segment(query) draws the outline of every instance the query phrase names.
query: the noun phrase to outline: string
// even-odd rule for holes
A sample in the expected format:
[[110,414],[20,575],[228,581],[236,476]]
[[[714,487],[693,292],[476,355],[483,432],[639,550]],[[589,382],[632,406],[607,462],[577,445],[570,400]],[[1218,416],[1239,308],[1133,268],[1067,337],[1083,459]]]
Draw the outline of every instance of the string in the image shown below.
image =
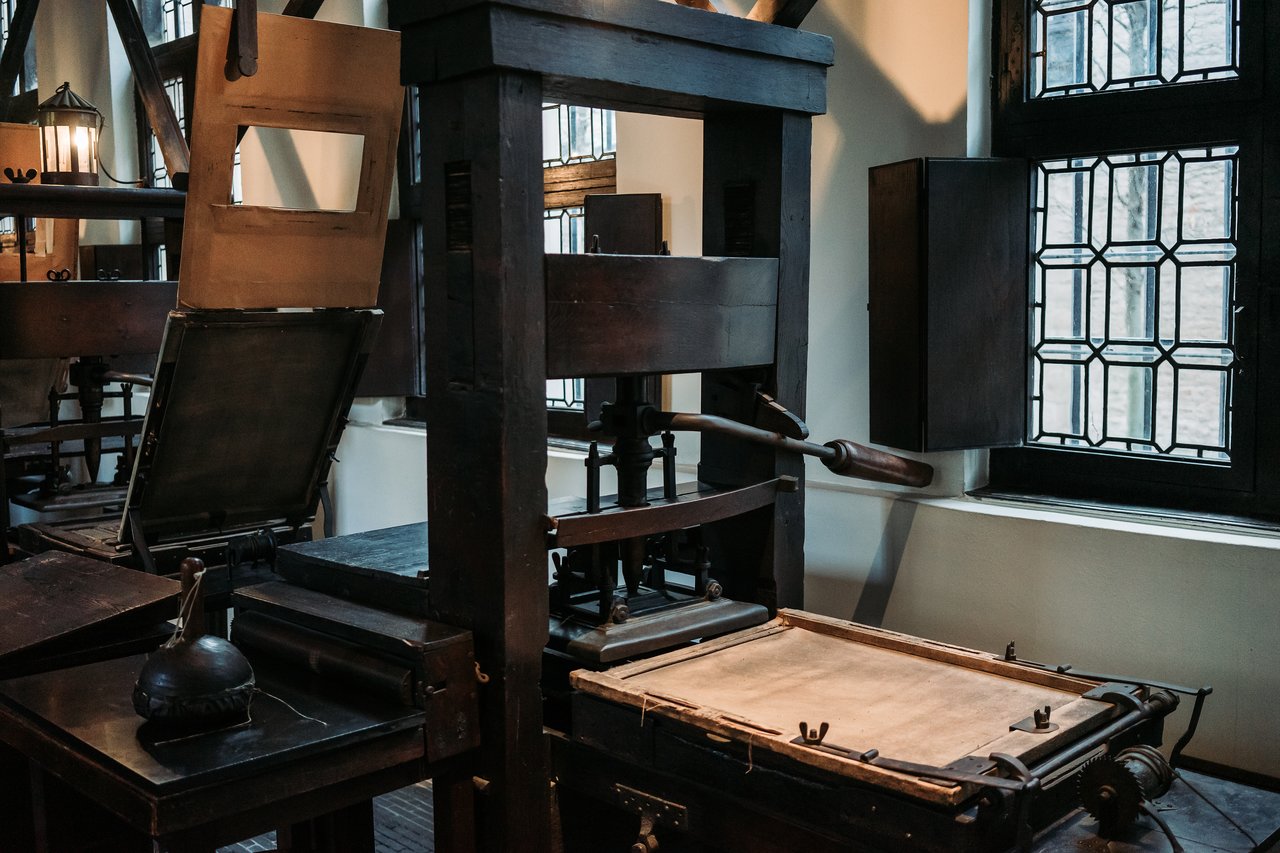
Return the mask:
[[171,648],[177,644],[181,638],[196,601],[200,600],[199,592],[206,571],[202,570],[194,575],[194,581],[190,589],[184,597],[180,606],[178,618],[173,635],[163,644],[162,648]]
[[289,703],[277,696],[255,686],[254,691],[275,700],[283,705],[299,717],[303,719],[313,721],[327,727],[328,723],[322,720],[307,715],[299,711]]

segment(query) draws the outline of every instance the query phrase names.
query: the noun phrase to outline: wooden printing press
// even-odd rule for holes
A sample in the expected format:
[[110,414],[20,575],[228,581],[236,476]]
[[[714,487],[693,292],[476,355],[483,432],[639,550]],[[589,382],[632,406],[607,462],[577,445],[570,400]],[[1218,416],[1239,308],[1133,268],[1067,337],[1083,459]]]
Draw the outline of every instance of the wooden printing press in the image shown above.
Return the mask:
[[[816,455],[838,472],[920,485],[925,467],[839,441],[819,446],[805,441],[811,116],[823,113],[831,40],[796,30],[814,0],[757,4],[750,21],[665,2],[564,3],[553,0],[391,0],[391,23],[403,33],[402,80],[417,84],[433,130],[423,138],[426,304],[429,527],[402,528],[390,536],[428,538],[431,617],[470,628],[475,635],[482,733],[474,784],[436,785],[437,849],[550,850],[550,810],[569,850],[696,850],[935,850],[1076,849],[1063,824],[1080,817],[1077,780],[1092,766],[1091,803],[1117,833],[1170,776],[1151,750],[1180,694],[1172,686],[1062,672],[796,612],[803,600],[803,454]],[[540,123],[545,100],[695,118],[703,124],[702,258],[543,252]],[[589,453],[587,498],[546,507],[546,378],[613,377],[617,387],[598,417],[605,448]],[[644,376],[701,372],[701,412],[669,413],[642,392]],[[697,483],[676,488],[670,475],[673,430],[702,431]],[[310,573],[360,550],[357,537],[347,546],[311,546]],[[594,473],[606,463],[618,467],[618,496],[601,498]],[[392,559],[397,583],[419,583],[426,563]],[[369,579],[370,561],[358,556],[335,583]],[[645,475],[656,458],[668,466],[662,489],[648,490]],[[558,553],[557,584],[546,598],[547,549]],[[548,743],[552,785],[540,782]]]

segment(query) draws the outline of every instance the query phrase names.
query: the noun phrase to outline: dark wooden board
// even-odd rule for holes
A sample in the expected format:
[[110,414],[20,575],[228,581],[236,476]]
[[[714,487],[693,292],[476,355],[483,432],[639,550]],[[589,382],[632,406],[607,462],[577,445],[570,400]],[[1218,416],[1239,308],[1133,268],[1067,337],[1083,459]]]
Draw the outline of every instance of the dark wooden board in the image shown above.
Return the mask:
[[150,217],[182,219],[187,193],[175,189],[65,186],[46,184],[0,184],[0,209],[13,214],[25,213],[29,215],[54,218],[127,219]]
[[593,254],[583,255],[546,255],[547,305],[547,374],[549,378],[646,373],[676,373],[767,364],[773,361],[777,291],[778,263],[774,258],[674,257]]
[[[189,311],[170,315],[128,498],[128,509],[138,511],[146,533],[174,536],[247,525],[300,524],[314,516],[316,505],[381,314],[367,309],[314,312]],[[118,539],[129,542],[128,524],[122,521]]]
[[1026,165],[1020,160],[927,158],[876,167],[870,170],[870,354],[872,442],[909,450],[930,451],[1018,444],[1023,435],[1027,282]]
[[[541,73],[548,79],[548,92],[559,98],[576,89],[589,103],[694,116],[716,108],[745,105],[817,114],[826,110],[825,71],[831,60],[829,39],[780,27],[767,27],[718,15],[714,26],[706,26],[707,14],[666,3],[556,5],[532,2],[479,4],[417,24],[405,24],[406,49],[402,59],[402,79],[416,81],[453,79],[490,67]],[[727,32],[729,21],[749,28],[747,32]],[[686,15],[696,16],[693,27],[677,19]],[[789,46],[803,58],[783,55]]]
[[423,522],[289,545],[279,550],[276,559],[276,569],[280,576],[300,586],[363,603],[421,617],[428,615],[428,579],[427,524]]
[[33,358],[156,353],[159,349],[168,312],[176,306],[176,282],[109,281],[0,283],[0,358]]
[[695,483],[682,487],[674,500],[663,499],[661,488],[651,490],[645,507],[623,508],[611,503],[609,496],[601,500],[607,505],[599,513],[586,513],[584,499],[566,498],[554,502],[550,508],[554,547],[566,547],[619,540],[629,537],[642,536],[718,521],[771,505],[781,490],[779,480],[771,480],[738,489],[721,490]]
[[834,49],[830,38],[818,34],[763,27],[726,14],[712,19],[671,4],[659,2],[602,3],[591,0],[446,0],[442,3],[423,0],[391,0],[389,14],[391,27],[400,28],[477,6],[498,5],[527,10],[569,16],[601,26],[620,27],[659,36],[663,35],[756,53],[780,56],[829,65],[834,61]]
[[599,236],[599,251],[604,254],[657,255],[661,252],[663,239],[662,197],[660,193],[598,193],[585,196],[584,203],[584,224],[589,243]]
[[153,624],[175,616],[179,585],[176,581],[152,576],[93,559],[65,553],[48,552],[24,560],[0,566],[0,601],[4,602],[5,616],[0,621],[0,662],[8,664],[19,658],[41,652],[41,647],[57,644],[64,649],[79,636],[112,628],[123,635],[130,627],[144,629]]

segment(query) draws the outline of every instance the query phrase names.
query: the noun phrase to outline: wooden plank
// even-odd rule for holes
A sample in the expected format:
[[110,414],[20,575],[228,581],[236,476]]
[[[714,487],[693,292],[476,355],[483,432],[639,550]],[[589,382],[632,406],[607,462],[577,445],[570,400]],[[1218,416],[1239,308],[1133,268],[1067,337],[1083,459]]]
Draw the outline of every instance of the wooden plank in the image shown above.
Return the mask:
[[489,678],[480,695],[483,738],[475,774],[490,782],[484,795],[475,800],[478,849],[495,852],[519,849],[537,853],[549,849],[547,788],[539,679],[549,629],[545,540],[546,485],[545,346],[541,150],[542,90],[536,75],[495,72],[422,88],[423,115],[443,117],[425,137],[423,154],[427,347],[427,404],[433,439],[427,444],[429,541],[433,618],[473,630],[478,665]]
[[11,95],[17,84],[32,33],[39,0],[17,0],[13,7],[3,51],[0,57],[0,98],[4,108],[0,112],[0,120],[10,121],[15,96]]
[[7,213],[60,218],[129,219],[152,217],[179,219],[183,216],[187,193],[172,189],[62,186],[53,185],[0,183],[0,209]]
[[357,391],[357,396],[406,396],[420,393],[424,374],[420,302],[421,268],[421,252],[418,239],[420,223],[410,218],[388,221],[385,249],[381,266],[378,306],[383,312],[383,321]]
[[652,2],[602,3],[597,0],[439,0],[430,4],[418,0],[389,0],[389,25],[400,29],[475,8],[500,5],[533,14],[540,13],[577,19],[598,26],[623,28],[654,36],[666,36],[745,51],[831,65],[835,59],[831,38],[817,34],[761,27],[732,15],[710,18],[680,4]]
[[323,4],[324,0],[289,0],[285,7],[281,13],[282,15],[309,18],[314,18],[320,8]]
[[718,521],[771,504],[779,490],[777,480],[728,491],[689,492],[670,501],[662,498],[658,489],[646,507],[623,508],[615,506],[605,507],[601,512],[553,516],[550,521],[554,538],[551,547],[565,547],[617,540],[629,537],[649,535]]
[[163,156],[169,177],[190,172],[190,152],[172,104],[165,93],[164,84],[136,7],[131,0],[106,0],[111,12],[124,49],[135,78],[136,85],[151,127]]
[[678,5],[710,12],[717,12],[719,11],[710,0],[671,0]]
[[990,653],[949,644],[797,610],[779,610],[779,617],[784,623],[812,631],[884,648],[919,655],[961,667],[968,668],[1061,690],[1086,692],[1096,686],[1096,682],[1010,662]]
[[870,440],[875,443],[907,450],[922,451],[924,442],[924,397],[922,364],[924,327],[923,311],[925,264],[923,245],[926,238],[921,210],[924,187],[923,159],[916,159],[878,166],[869,170],[869,314]]
[[546,255],[547,305],[547,375],[552,378],[640,373],[670,373],[742,367],[772,363],[776,311],[777,261],[769,258],[701,258],[597,254],[599,255]]
[[614,193],[616,189],[616,159],[610,159],[544,168],[544,204],[546,208],[574,207],[583,206],[586,195],[594,193]]
[[[548,93],[554,97],[625,108],[693,115],[719,106],[748,105],[817,113],[825,112],[825,59],[798,59],[715,42],[721,28],[705,24],[734,21],[731,16],[714,16],[666,3],[648,2],[633,4],[597,4],[591,9],[532,11],[503,3],[473,7],[406,32],[412,47],[404,52],[403,72],[406,79],[433,80],[464,76],[491,66],[540,73],[548,80]],[[608,6],[687,14],[700,19],[690,38],[617,24],[604,27],[595,10]],[[788,35],[802,35],[794,31],[740,22],[747,27]],[[564,11],[583,12],[582,17],[566,17]],[[580,49],[588,40],[594,45],[589,53]],[[702,68],[702,73],[690,74],[688,68]],[[664,61],[653,61],[659,52]]]
[[180,585],[175,581],[153,576],[72,554],[50,552],[0,567],[0,599],[6,603],[6,618],[0,621],[0,660],[10,666],[19,654],[38,652],[41,646],[60,641],[65,651],[67,642],[94,630],[151,625],[175,616]]
[[119,355],[158,352],[167,315],[175,307],[177,287],[175,282],[44,282],[0,284],[0,358],[60,358],[94,355]]
[[583,222],[589,245],[599,238],[599,251],[605,254],[658,255],[662,253],[663,239],[662,197],[660,193],[595,194],[585,199]]
[[762,22],[790,28],[798,28],[818,0],[757,0],[746,16],[748,20]]
[[[761,255],[779,258],[774,358],[764,368],[703,375],[702,412],[749,423],[755,418],[755,387],[759,387],[800,418],[804,418],[807,359],[811,119],[798,113],[732,112],[710,114],[704,123],[703,252],[707,255]],[[723,579],[727,596],[777,607],[800,607],[803,602],[803,488],[779,497],[773,508],[722,523],[713,529],[713,562],[735,569]],[[800,456],[722,436],[703,435],[698,479],[720,486],[738,485],[784,475],[803,480],[805,466]]]
[[[213,308],[311,307],[354,307],[375,305],[403,97],[398,74],[399,37],[396,33],[267,14],[259,14],[259,71],[230,83],[222,73],[233,10],[213,7],[203,10],[192,137],[195,143],[178,298],[183,305]],[[362,135],[364,142],[354,211],[286,210],[230,204],[232,160],[240,126],[274,127]],[[316,60],[339,55],[359,55],[365,59],[356,65]]]

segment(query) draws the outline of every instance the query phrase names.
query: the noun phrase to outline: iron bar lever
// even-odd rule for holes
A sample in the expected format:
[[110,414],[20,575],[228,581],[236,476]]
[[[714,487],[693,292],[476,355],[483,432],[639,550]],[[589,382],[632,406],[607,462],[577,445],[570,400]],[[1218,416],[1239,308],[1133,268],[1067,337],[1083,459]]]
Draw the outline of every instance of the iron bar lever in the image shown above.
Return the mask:
[[864,446],[847,439],[838,439],[822,444],[797,439],[715,415],[665,412],[649,408],[644,414],[645,432],[655,433],[664,430],[693,431],[725,435],[819,458],[830,470],[839,475],[914,487],[925,487],[932,481],[933,468],[928,464]]

